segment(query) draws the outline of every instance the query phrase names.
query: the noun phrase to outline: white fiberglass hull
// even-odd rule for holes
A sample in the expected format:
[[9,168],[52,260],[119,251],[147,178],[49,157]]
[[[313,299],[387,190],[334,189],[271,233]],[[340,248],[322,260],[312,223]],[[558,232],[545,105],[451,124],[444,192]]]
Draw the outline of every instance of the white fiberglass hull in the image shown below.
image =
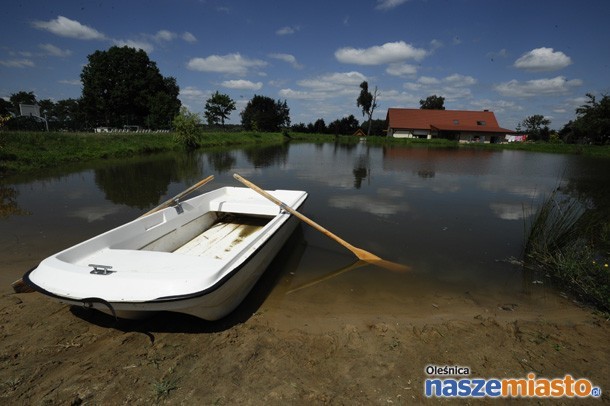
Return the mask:
[[[170,311],[188,314],[208,320],[217,320],[227,315],[239,305],[258,280],[295,228],[298,220],[250,189],[225,187],[182,202],[179,210],[172,207],[135,220],[65,250],[42,261],[39,266],[24,276],[24,281],[36,290],[64,303],[92,308],[123,318],[140,318],[157,311]],[[306,192],[281,190],[269,192],[295,210],[299,208],[307,197]]]

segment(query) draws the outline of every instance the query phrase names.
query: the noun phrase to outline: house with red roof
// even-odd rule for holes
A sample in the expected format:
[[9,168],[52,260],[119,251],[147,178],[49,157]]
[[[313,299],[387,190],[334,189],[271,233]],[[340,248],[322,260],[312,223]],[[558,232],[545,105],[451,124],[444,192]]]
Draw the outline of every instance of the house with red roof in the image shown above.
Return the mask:
[[396,138],[422,138],[426,139],[441,138],[465,142],[475,142],[494,143],[503,142],[507,134],[515,133],[512,130],[500,127],[493,112],[486,110],[480,111],[448,110],[411,109],[405,108],[389,108],[386,117],[387,135]]

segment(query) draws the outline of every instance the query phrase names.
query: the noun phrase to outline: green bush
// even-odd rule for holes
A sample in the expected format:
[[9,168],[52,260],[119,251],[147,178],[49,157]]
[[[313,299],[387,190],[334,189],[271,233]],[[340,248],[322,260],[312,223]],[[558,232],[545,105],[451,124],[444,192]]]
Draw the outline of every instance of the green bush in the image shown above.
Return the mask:
[[199,145],[200,134],[198,127],[201,123],[199,116],[195,113],[191,113],[186,107],[182,107],[179,114],[173,119],[174,133],[174,138],[181,144],[190,149],[196,149]]

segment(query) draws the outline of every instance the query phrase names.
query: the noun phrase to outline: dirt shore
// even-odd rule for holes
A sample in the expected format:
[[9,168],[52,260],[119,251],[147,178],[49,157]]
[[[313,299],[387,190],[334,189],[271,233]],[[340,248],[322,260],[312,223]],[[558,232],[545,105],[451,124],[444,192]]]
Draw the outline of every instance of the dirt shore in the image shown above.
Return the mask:
[[[468,296],[439,293],[407,303],[394,303],[389,297],[384,312],[370,305],[366,294],[347,289],[352,295],[330,295],[321,288],[292,293],[277,289],[262,298],[251,295],[234,315],[215,323],[178,315],[160,314],[142,322],[118,322],[104,315],[55,303],[37,293],[15,294],[5,288],[0,298],[0,335],[2,342],[0,357],[0,401],[4,404],[219,404],[412,404],[432,402],[423,395],[426,365],[468,366],[471,377],[489,378],[524,377],[531,371],[539,377],[562,377],[587,378],[603,391],[601,400],[608,403],[610,386],[610,321],[561,297],[546,298],[547,309],[526,301],[507,304]],[[600,404],[600,399],[588,398],[577,402]],[[574,404],[572,399],[564,398],[559,403]]]

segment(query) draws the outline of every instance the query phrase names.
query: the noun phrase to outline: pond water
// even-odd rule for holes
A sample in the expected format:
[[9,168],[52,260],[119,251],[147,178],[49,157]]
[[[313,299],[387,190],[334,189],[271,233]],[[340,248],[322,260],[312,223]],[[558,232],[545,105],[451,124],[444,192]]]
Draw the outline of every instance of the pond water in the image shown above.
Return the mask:
[[231,175],[237,172],[265,189],[300,189],[310,193],[302,212],[347,241],[385,259],[413,267],[411,272],[397,273],[371,265],[350,267],[356,259],[349,251],[306,225],[299,228],[274,262],[264,280],[263,301],[267,309],[302,309],[331,315],[333,311],[383,313],[423,311],[422,317],[443,308],[448,310],[462,303],[476,303],[543,306],[556,306],[548,300],[556,294],[513,261],[521,258],[527,221],[545,196],[558,187],[598,205],[608,201],[609,161],[576,156],[510,151],[370,146],[363,142],[356,144],[292,144],[244,149],[226,149],[194,154],[166,154],[97,163],[87,168],[63,168],[33,175],[2,180],[0,187],[0,281],[5,287],[47,256],[132,219],[210,174],[217,176],[203,191],[227,185],[241,186]]

